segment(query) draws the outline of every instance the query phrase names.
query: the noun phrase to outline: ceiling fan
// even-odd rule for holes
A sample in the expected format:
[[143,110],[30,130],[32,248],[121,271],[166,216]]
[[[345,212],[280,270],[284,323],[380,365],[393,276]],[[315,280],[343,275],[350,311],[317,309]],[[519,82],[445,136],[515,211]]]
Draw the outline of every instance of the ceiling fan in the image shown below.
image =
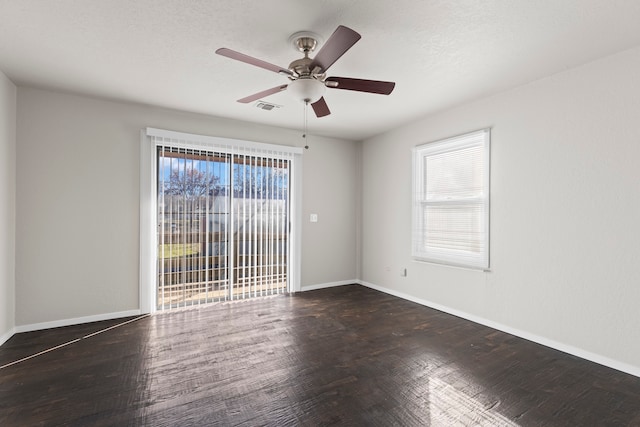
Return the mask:
[[310,32],[299,32],[292,35],[290,39],[298,50],[304,54],[303,58],[295,60],[286,68],[281,67],[227,48],[216,49],[217,54],[287,76],[290,82],[237,100],[241,103],[249,103],[273,94],[286,90],[291,92],[298,98],[306,103],[310,103],[317,117],[323,117],[331,114],[323,96],[326,88],[348,90],[388,95],[392,92],[395,86],[394,82],[370,80],[342,77],[326,77],[327,70],[348,50],[361,38],[360,34],[350,28],[340,25],[312,59],[308,56],[318,45],[319,36]]

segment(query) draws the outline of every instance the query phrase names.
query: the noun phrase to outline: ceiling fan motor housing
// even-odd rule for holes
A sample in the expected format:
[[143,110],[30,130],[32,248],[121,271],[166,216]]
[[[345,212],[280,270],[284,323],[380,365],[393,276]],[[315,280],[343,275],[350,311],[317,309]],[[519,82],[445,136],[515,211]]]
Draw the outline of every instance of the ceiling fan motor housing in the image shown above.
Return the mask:
[[310,65],[312,61],[311,59],[305,56],[306,57],[291,62],[288,68],[291,71],[297,76],[302,77],[307,77],[311,75]]

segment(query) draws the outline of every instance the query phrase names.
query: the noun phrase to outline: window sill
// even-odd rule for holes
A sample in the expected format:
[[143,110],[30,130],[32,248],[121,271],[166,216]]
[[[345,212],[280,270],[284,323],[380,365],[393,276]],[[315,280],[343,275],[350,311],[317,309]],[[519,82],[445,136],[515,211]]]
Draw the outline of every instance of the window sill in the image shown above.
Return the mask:
[[432,265],[448,267],[459,269],[468,270],[479,272],[489,273],[493,271],[489,268],[481,267],[465,265],[430,259],[418,258],[415,257],[411,259],[414,262],[424,264],[432,264]]

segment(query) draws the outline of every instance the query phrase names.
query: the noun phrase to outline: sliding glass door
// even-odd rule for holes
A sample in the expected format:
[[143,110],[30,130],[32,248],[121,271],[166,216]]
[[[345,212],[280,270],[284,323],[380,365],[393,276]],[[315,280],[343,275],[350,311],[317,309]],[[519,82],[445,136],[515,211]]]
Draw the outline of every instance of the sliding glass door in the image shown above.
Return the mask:
[[156,147],[157,211],[157,270],[156,309],[163,310],[212,302],[277,294],[288,290],[290,241],[290,182],[291,160],[253,151],[246,153],[235,153],[230,150],[211,150],[159,143]]

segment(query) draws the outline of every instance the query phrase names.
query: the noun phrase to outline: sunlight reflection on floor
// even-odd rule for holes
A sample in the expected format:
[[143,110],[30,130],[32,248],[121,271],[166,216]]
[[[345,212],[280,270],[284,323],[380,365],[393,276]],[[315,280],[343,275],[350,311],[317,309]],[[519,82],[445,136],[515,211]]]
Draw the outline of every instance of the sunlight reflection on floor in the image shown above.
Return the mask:
[[499,414],[490,409],[485,408],[483,404],[443,381],[437,378],[429,378],[429,400],[430,416],[432,425],[463,426],[510,427],[518,427],[518,424]]

